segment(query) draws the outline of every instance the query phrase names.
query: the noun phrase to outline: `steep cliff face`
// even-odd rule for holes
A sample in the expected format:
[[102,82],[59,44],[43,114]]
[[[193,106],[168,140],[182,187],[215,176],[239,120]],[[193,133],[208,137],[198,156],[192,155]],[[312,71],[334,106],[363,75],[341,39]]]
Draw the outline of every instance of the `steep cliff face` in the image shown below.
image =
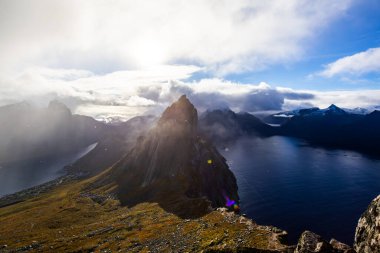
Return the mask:
[[182,210],[187,201],[201,200],[197,204],[187,205],[193,207],[199,205],[199,209],[207,209],[210,203],[214,207],[226,206],[232,208],[238,208],[238,199],[236,179],[229,169],[224,159],[215,148],[198,134],[198,122],[197,111],[186,97],[182,96],[179,100],[165,110],[155,127],[149,131],[145,137],[140,137],[135,147],[117,164],[112,169],[112,175],[116,180],[118,187],[117,194],[123,204],[130,205],[146,201],[155,201],[171,207],[176,206]]
[[370,204],[366,211],[362,215],[359,220],[355,235],[354,249],[359,253],[371,253],[380,252],[380,195],[378,195]]

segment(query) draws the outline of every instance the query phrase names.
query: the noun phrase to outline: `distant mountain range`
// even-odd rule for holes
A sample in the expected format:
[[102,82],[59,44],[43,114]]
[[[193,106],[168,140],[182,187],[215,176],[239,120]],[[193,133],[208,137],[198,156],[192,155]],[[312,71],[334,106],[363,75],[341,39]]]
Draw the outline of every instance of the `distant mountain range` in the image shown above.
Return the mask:
[[95,120],[90,117],[77,115],[72,115],[69,109],[64,105],[57,101],[52,101],[47,108],[37,108],[32,106],[25,102],[6,106],[0,108],[0,163],[4,163],[32,159],[43,159],[50,157],[58,156],[87,146],[98,141],[104,133],[107,127],[102,123]]
[[260,136],[265,137],[275,135],[279,135],[296,137],[304,139],[313,144],[331,147],[356,150],[362,152],[375,155],[380,155],[380,148],[378,144],[380,141],[380,111],[376,110],[370,113],[363,109],[359,108],[352,110],[342,109],[335,105],[332,105],[327,108],[321,109],[315,107],[291,111],[282,112],[270,115],[261,120],[253,115],[246,113],[235,113],[230,110],[221,110],[207,111],[201,116],[200,123],[200,128],[205,134],[218,143],[224,143],[233,140],[242,136]]
[[[157,118],[153,116],[139,116],[125,122],[119,120],[106,123],[97,121],[87,116],[73,115],[65,105],[57,101],[52,101],[47,108],[36,108],[24,102],[16,104],[0,107],[0,164],[18,161],[25,161],[33,159],[45,159],[71,152],[87,146],[93,143],[98,143],[95,149],[73,164],[66,167],[69,172],[86,175],[93,175],[112,165],[122,158],[125,153],[132,148],[138,137],[144,135],[154,124]],[[355,150],[376,155],[380,153],[378,145],[380,141],[380,112],[376,110],[370,113],[365,109],[361,108],[351,109],[343,109],[331,104],[328,108],[322,109],[315,107],[277,113],[260,119],[253,115],[245,112],[236,113],[229,109],[208,110],[200,115],[198,125],[199,131],[204,137],[218,145],[223,145],[244,136],[253,136],[266,137],[276,135],[291,136],[304,139],[313,144]]]
[[125,153],[132,148],[138,136],[144,133],[152,124],[155,119],[153,116],[142,116],[136,117],[126,122],[118,122],[118,124],[107,124],[97,121],[90,117],[79,115],[73,115],[65,105],[57,101],[52,101],[47,108],[37,108],[25,102],[6,106],[0,107],[0,164],[19,163],[28,163],[34,161],[42,161],[59,157],[69,153],[74,153],[94,143],[98,143],[96,147],[86,155],[73,164],[69,165],[65,168],[68,172],[80,175],[93,175],[112,165],[122,158]]
[[380,140],[380,111],[376,110],[368,114],[364,114],[350,113],[333,105],[324,110],[318,110],[294,116],[278,128],[277,134],[297,137],[305,139],[311,143],[321,145],[340,148],[356,150],[376,155],[380,155],[380,148],[378,144]]
[[[82,250],[84,237],[87,241],[94,237],[99,245],[99,236],[107,237],[111,231],[119,231],[122,227],[128,233],[135,231],[143,238],[154,229],[174,235],[180,232],[186,233],[171,242],[176,242],[186,236],[190,227],[193,231],[211,231],[212,240],[202,244],[202,249],[214,246],[215,231],[221,231],[223,238],[231,237],[230,232],[243,231],[235,241],[242,243],[249,237],[248,248],[235,247],[243,252],[315,252],[315,248],[327,252],[353,252],[350,247],[333,239],[328,243],[319,236],[309,231],[302,233],[297,246],[283,245],[286,232],[272,227],[260,226],[237,214],[227,213],[227,210],[239,210],[239,199],[236,178],[213,143],[224,144],[243,137],[254,136],[265,138],[275,135],[293,136],[304,139],[314,144],[352,149],[375,154],[380,151],[377,145],[380,141],[380,110],[362,114],[345,110],[333,105],[325,109],[311,108],[271,115],[268,119],[279,117],[287,118],[279,126],[273,126],[248,113],[236,113],[228,109],[207,111],[198,118],[197,110],[186,97],[182,96],[164,111],[160,118],[149,116],[136,117],[125,122],[120,121],[107,124],[85,116],[73,115],[67,107],[56,101],[51,102],[48,108],[38,109],[23,103],[0,108],[1,157],[3,162],[12,162],[18,159],[43,159],[61,154],[97,142],[97,146],[86,155],[67,167],[68,175],[43,185],[0,198],[2,208],[14,208],[17,219],[5,212],[0,218],[8,222],[7,231],[14,231],[14,222],[18,227],[35,223],[46,232],[39,234],[26,229],[17,229],[18,235],[25,241],[50,234],[48,238],[16,249],[40,249],[48,243],[61,247],[70,245],[51,237],[50,233],[62,238],[62,234],[70,235],[70,241],[75,240]],[[355,246],[359,252],[370,245],[376,253],[378,246],[372,243],[378,234],[374,221],[378,213],[372,211],[380,205],[377,197],[360,220],[355,239]],[[7,242],[16,240],[6,232],[1,237],[7,236]],[[85,234],[83,237],[72,237],[74,226],[77,234]],[[51,233],[51,229],[67,229],[63,232]],[[222,217],[223,223],[215,223],[217,217]],[[120,238],[112,234],[112,238],[120,242]],[[157,241],[148,245],[164,245]],[[183,222],[183,229],[178,229],[179,222]],[[107,215],[108,227],[103,223]],[[236,252],[227,248],[224,252]],[[200,242],[192,239],[191,244]],[[33,198],[31,202],[24,201]]]
[[224,109],[220,110],[207,111],[200,116],[200,120],[199,125],[200,131],[214,142],[219,144],[233,141],[240,137],[250,135],[269,136],[275,134],[275,130],[270,126],[251,114],[247,113],[236,113],[229,109]]
[[263,118],[263,121],[269,124],[274,124],[279,125],[283,124],[289,120],[291,118],[295,116],[304,116],[308,115],[310,116],[314,115],[333,114],[345,114],[343,113],[362,115],[368,114],[372,111],[371,110],[364,108],[359,108],[361,107],[351,109],[341,108],[337,107],[337,106],[333,104],[328,107],[324,109],[321,109],[317,107],[306,108],[289,111],[280,112],[278,113],[272,114]]

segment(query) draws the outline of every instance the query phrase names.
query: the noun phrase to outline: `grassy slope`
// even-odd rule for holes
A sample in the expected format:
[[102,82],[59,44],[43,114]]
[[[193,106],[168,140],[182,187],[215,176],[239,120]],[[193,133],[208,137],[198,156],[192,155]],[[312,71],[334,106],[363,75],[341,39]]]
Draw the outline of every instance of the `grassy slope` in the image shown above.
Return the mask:
[[[246,247],[260,249],[285,251],[285,246],[279,242],[274,228],[259,226],[249,220],[231,213],[219,211],[214,211],[200,218],[191,220],[183,219],[164,211],[157,203],[143,203],[130,208],[121,206],[118,200],[110,198],[99,204],[83,193],[84,189],[96,179],[96,177],[87,180],[70,182],[57,187],[50,192],[29,200],[6,207],[0,208],[0,252],[12,252],[13,250],[33,246],[32,252],[115,252],[119,251],[124,252],[195,252],[208,251],[213,249],[236,250]],[[99,195],[105,195],[113,189],[114,185],[107,185],[93,193]]]

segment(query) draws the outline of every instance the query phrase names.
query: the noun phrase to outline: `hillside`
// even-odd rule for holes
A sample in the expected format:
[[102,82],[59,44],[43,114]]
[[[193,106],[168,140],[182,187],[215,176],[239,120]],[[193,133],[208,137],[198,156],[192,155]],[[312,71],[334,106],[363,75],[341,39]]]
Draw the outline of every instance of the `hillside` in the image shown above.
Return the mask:
[[106,173],[83,181],[69,181],[58,186],[49,192],[23,202],[6,207],[0,208],[0,252],[28,251],[33,252],[178,252],[216,252],[220,250],[227,252],[236,252],[240,250],[265,250],[265,252],[286,252],[286,246],[280,242],[286,233],[276,228],[265,226],[260,226],[245,218],[223,210],[216,210],[196,219],[183,219],[163,209],[156,203],[141,203],[131,208],[123,205],[108,192],[113,190],[111,185],[92,191],[85,190]]

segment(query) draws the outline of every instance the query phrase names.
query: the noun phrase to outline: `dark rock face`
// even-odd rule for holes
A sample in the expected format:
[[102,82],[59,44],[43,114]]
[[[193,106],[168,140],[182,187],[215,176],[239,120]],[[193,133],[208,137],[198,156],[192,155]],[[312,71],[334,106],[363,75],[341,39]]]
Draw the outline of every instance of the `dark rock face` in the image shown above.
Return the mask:
[[296,248],[294,252],[297,253],[317,253],[315,252],[322,253],[327,253],[334,252],[333,248],[329,243],[325,241],[318,235],[314,233],[309,231],[304,231],[306,232],[303,232],[299,240]]
[[[198,211],[207,210],[210,204],[215,207],[226,206],[233,208],[234,204],[238,204],[237,184],[234,175],[229,169],[224,159],[213,146],[197,134],[197,111],[186,97],[182,96],[179,100],[165,110],[155,127],[150,130],[145,137],[140,137],[135,147],[118,163],[112,169],[112,174],[118,184],[118,196],[123,204],[131,205],[146,201],[154,201],[160,203],[163,207],[174,208],[171,212],[198,207]],[[198,200],[195,205],[194,200]]]
[[272,127],[264,123],[259,119],[252,115],[248,113],[236,113],[228,109],[218,110],[208,111],[201,115],[199,122],[199,130],[214,142],[221,144],[226,142],[233,141],[242,136],[256,135],[259,136],[266,136],[274,134],[274,131]]
[[356,229],[355,236],[354,249],[359,253],[376,253],[380,252],[380,194],[372,201],[366,211],[363,213],[358,222],[358,225]]

